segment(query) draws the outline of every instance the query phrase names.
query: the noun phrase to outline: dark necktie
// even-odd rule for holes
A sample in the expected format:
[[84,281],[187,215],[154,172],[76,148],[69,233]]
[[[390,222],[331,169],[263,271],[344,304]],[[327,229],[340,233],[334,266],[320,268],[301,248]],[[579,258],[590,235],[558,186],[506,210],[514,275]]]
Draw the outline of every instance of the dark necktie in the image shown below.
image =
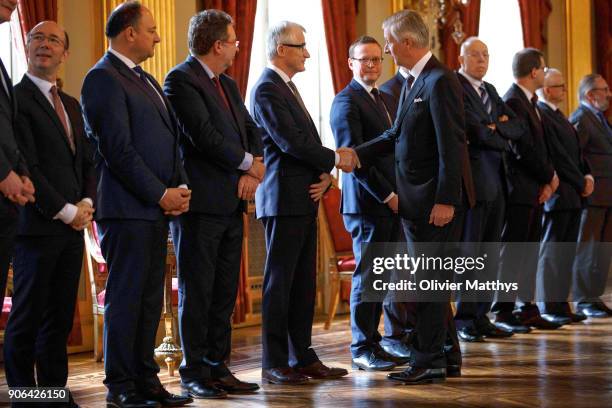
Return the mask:
[[143,69],[139,66],[135,66],[133,69],[138,75],[143,82],[148,86],[151,86],[148,81],[147,77]]
[[480,97],[483,104],[488,114],[491,114],[492,107],[490,99],[484,83],[482,83],[479,88],[480,92]]
[[290,81],[286,83],[290,88],[295,97],[296,97],[297,101],[301,108],[309,119],[311,119],[310,115],[302,99],[300,94],[295,85],[292,81]]
[[380,93],[379,89],[375,88],[372,88],[371,93],[373,96],[379,111],[383,116],[385,119],[386,126],[389,127],[391,126],[391,122],[389,114]]
[[533,94],[531,101],[532,106],[539,120],[541,121],[541,118],[538,106],[537,107],[538,98],[536,94]]
[[606,130],[607,130],[609,138],[610,137],[612,137],[612,129],[604,113],[605,112],[599,111],[597,114],[598,119],[599,119]]
[[220,83],[219,78],[215,76],[216,77],[211,78],[217,90],[217,91],[221,97],[227,109],[231,111],[229,102],[223,88]]
[[50,90],[52,97],[54,108],[57,115],[64,128],[66,135],[67,140],[71,150],[74,155],[76,150],[73,136],[68,126],[63,105],[59,96],[58,91],[56,86],[52,86]]
[[398,112],[400,112],[403,105],[414,83],[415,79],[411,74],[408,74],[405,80],[404,84],[402,88],[402,92],[400,96],[400,101],[398,109]]

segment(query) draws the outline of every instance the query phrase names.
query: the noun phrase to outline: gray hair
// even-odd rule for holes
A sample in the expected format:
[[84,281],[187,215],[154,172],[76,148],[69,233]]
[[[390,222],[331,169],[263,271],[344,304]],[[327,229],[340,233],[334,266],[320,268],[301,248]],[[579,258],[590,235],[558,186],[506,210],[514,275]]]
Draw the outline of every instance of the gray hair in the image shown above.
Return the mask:
[[281,21],[275,24],[270,27],[267,34],[266,49],[267,58],[270,60],[277,56],[277,49],[278,45],[289,42],[295,41],[294,30],[298,29],[305,33],[306,29],[299,24],[284,20],[286,21]]
[[382,26],[383,30],[389,30],[393,37],[398,41],[408,37],[413,41],[415,46],[419,48],[427,48],[430,46],[429,33],[427,26],[420,15],[416,11],[410,10],[402,10],[390,16],[384,20]]
[[586,94],[594,88],[595,88],[595,83],[597,79],[602,78],[602,75],[594,73],[593,74],[589,74],[583,77],[579,84],[578,93],[578,98],[580,102],[587,102]]

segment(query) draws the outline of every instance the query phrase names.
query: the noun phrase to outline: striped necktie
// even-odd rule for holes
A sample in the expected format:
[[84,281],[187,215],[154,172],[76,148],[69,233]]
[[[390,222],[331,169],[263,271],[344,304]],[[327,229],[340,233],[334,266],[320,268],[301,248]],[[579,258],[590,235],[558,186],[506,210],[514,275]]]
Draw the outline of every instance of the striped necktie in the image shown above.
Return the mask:
[[480,97],[483,104],[488,114],[491,114],[492,107],[490,98],[486,89],[484,83],[482,83],[479,88],[480,92]]

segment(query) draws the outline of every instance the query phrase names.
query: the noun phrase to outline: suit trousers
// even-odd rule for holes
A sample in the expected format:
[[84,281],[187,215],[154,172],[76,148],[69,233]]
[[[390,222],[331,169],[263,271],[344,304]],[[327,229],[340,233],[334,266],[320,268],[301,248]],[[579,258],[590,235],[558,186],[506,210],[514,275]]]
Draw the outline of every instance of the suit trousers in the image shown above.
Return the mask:
[[378,343],[381,339],[378,329],[382,307],[382,302],[365,302],[361,300],[365,285],[373,275],[372,266],[361,263],[362,245],[371,242],[397,242],[402,232],[399,217],[387,216],[373,216],[362,214],[348,214],[343,216],[345,226],[353,238],[353,251],[356,263],[356,268],[352,278],[350,301],[350,316],[352,336],[351,351],[353,357],[357,357],[362,354],[375,351]]
[[3,302],[6,289],[7,280],[9,265],[12,257],[17,228],[17,218],[13,217],[0,218],[0,300]]
[[241,210],[229,215],[213,215],[190,212],[181,216],[170,224],[175,245],[178,263],[179,291],[179,324],[183,353],[183,360],[179,369],[183,382],[200,381],[227,376],[230,373],[225,363],[229,357],[231,349],[231,319],[237,295],[242,250],[243,228],[243,215]]
[[275,216],[262,218],[265,231],[267,255],[264,274],[262,314],[262,365],[264,369],[280,367],[305,367],[319,360],[311,345],[311,339],[316,293],[316,269],[317,219],[315,214],[297,216]]
[[104,365],[106,377],[104,383],[112,395],[160,385],[157,375],[159,368],[154,358],[155,338],[160,319],[163,299],[164,276],[168,237],[168,223],[165,217],[154,221],[126,219],[105,219],[98,222],[98,229],[100,234],[102,254],[107,262],[109,274],[106,286],[104,324],[104,346],[105,354]]
[[[48,236],[18,236],[15,247],[12,308],[6,328],[4,349],[7,384],[12,387],[65,387],[68,374],[68,363],[66,343],[72,327],[83,256],[84,241],[82,233],[69,230],[60,235]],[[33,373],[36,366],[36,379]]]
[[576,255],[573,267],[574,279],[574,288],[573,297],[575,301],[584,302],[593,302],[600,301],[599,297],[605,293],[612,257],[612,207],[598,207],[590,206],[582,210]]

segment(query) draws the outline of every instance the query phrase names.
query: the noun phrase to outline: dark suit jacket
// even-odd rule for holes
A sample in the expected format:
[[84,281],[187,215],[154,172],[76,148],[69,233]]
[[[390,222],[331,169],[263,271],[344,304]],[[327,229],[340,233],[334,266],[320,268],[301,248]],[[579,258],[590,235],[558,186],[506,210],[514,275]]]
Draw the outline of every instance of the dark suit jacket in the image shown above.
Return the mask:
[[[491,114],[488,113],[479,95],[466,77],[457,72],[458,78],[463,88],[463,98],[465,110],[466,134],[471,167],[475,185],[476,197],[478,201],[494,201],[499,194],[505,194],[507,190],[505,183],[505,170],[503,165],[504,153],[509,151],[509,140],[517,141],[524,131],[524,123],[517,119],[515,114],[503,101],[492,84],[483,81],[491,102]],[[503,115],[508,116],[508,121],[500,122],[499,117]],[[491,130],[487,125],[492,123],[496,124],[496,131]]]
[[595,188],[593,193],[588,199],[589,205],[607,207],[612,207],[612,137],[594,114],[587,107],[580,105],[578,109],[571,114],[570,121],[576,128],[585,159],[589,163],[592,174],[595,179]]
[[[382,114],[370,94],[357,81],[353,80],[345,88],[336,95],[332,104],[330,121],[337,147],[355,147],[378,136],[388,129],[389,118]],[[342,181],[342,196],[341,213],[346,214],[362,214],[382,216],[393,216],[392,212],[383,201],[395,190],[394,154],[390,152],[375,159],[372,164],[355,170],[353,173],[343,174]]]
[[527,124],[526,129],[517,144],[519,156],[509,154],[507,175],[509,187],[509,204],[538,206],[539,187],[550,182],[554,173],[554,169],[550,161],[541,123],[534,109],[522,90],[514,83],[504,96],[504,102]]
[[96,219],[125,219],[158,220],[164,215],[158,203],[167,188],[179,186],[187,181],[179,156],[178,139],[179,129],[169,102],[153,77],[149,75],[148,79],[164,99],[166,108],[150,86],[143,81],[112,53],[106,53],[100,61],[90,70],[85,78],[81,96],[87,134],[95,143],[97,149],[95,159],[98,182]]
[[264,158],[266,166],[265,178],[256,193],[257,217],[304,215],[316,214],[319,206],[309,196],[309,185],[320,181],[319,176],[323,173],[328,173],[333,169],[335,162],[335,152],[323,146],[314,124],[310,118],[303,112],[289,87],[277,73],[267,67],[253,89],[251,95],[251,109],[253,117],[263,131]]
[[247,151],[258,157],[263,156],[260,131],[246,109],[236,84],[230,77],[224,74],[220,75],[220,81],[231,107],[231,112],[228,111],[213,82],[197,59],[191,56],[187,60],[171,70],[165,80],[164,89],[178,117],[183,129],[181,144],[185,169],[189,178],[192,191],[190,211],[212,214],[232,214],[241,202],[237,195],[239,178],[244,172],[238,169]]
[[[463,205],[465,199],[462,195],[462,184],[472,185],[466,146],[464,114],[461,86],[458,81],[456,75],[432,56],[400,105],[394,126],[377,138],[363,144],[355,149],[363,162],[369,162],[378,155],[395,150],[396,170],[396,179],[400,205],[399,213],[404,218],[411,220],[421,220],[429,218],[433,204],[444,204],[458,207]],[[473,190],[467,199],[473,203]],[[405,86],[399,99],[403,99]]]
[[393,77],[384,83],[379,87],[380,90],[383,95],[383,99],[387,105],[388,110],[391,115],[394,121],[397,113],[399,102],[401,92],[405,79],[398,71]]
[[[25,160],[18,147],[16,140],[16,132],[17,102],[13,91],[12,82],[0,60],[0,73],[4,78],[8,88],[10,96],[6,94],[0,82],[0,180],[4,180],[11,171],[15,171],[18,175],[29,175]],[[17,212],[16,205],[0,194],[0,219],[9,217],[12,218],[17,216]]]
[[75,204],[86,197],[96,200],[96,179],[92,161],[93,151],[85,135],[80,105],[76,99],[60,91],[60,97],[70,120],[76,151],[75,155],[71,151],[64,128],[54,109],[46,98],[28,76],[24,75],[20,83],[15,86],[15,95],[19,104],[19,132],[18,141],[26,158],[31,174],[31,178],[36,190],[36,201],[20,209],[18,235],[56,235],[73,229],[59,220],[52,219],[67,203]]

